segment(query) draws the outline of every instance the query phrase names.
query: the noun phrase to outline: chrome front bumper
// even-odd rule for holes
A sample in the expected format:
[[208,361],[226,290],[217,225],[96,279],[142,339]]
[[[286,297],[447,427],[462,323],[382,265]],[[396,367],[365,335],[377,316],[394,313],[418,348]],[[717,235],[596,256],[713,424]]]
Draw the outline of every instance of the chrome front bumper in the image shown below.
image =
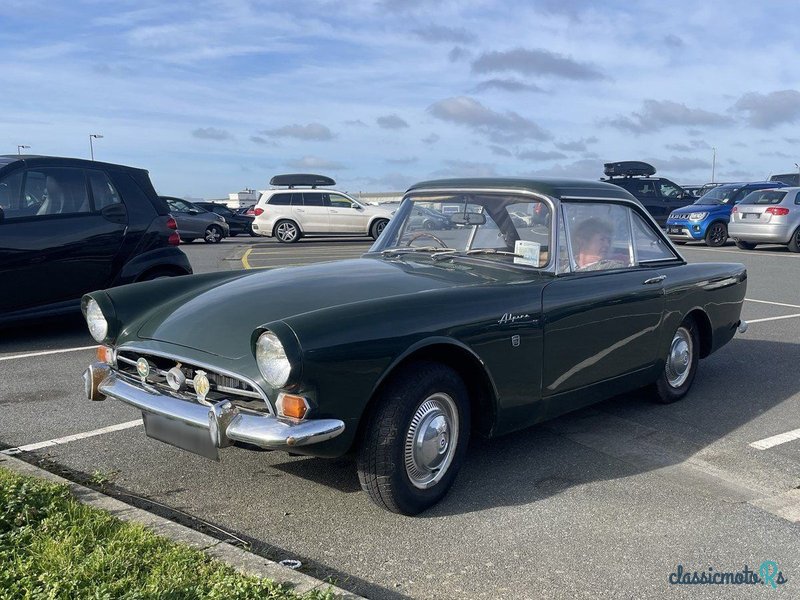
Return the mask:
[[141,410],[148,436],[213,459],[218,459],[217,449],[229,446],[234,442],[243,442],[267,449],[289,450],[294,447],[318,443],[339,436],[345,430],[345,422],[335,419],[311,419],[307,421],[296,422],[265,414],[257,414],[241,410],[226,399],[208,406],[168,396],[134,383],[114,371],[106,364],[98,362],[91,365],[84,374],[84,378],[87,397],[92,400],[102,400],[106,397],[114,398]]

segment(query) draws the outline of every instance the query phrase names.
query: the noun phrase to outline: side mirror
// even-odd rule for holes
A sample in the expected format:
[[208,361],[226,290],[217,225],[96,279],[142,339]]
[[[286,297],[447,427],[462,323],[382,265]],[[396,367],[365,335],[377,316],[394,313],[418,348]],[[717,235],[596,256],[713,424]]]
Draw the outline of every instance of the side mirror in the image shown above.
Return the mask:
[[363,208],[362,206],[357,204],[353,204],[352,207],[353,208],[357,210],[363,210]]
[[189,215],[197,215],[201,212],[199,210],[195,209],[190,209],[187,211]]

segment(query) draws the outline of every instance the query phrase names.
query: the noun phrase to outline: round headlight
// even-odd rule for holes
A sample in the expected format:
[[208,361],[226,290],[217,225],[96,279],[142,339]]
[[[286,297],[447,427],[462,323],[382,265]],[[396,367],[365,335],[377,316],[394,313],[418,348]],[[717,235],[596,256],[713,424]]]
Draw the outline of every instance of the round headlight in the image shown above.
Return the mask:
[[101,342],[106,338],[108,331],[108,324],[98,304],[94,299],[90,299],[86,306],[86,314],[85,316],[90,333],[97,342]]
[[270,331],[266,331],[260,335],[257,341],[256,348],[256,360],[260,371],[266,380],[272,387],[277,388],[282,387],[288,380],[291,370],[291,364],[280,341],[276,335]]

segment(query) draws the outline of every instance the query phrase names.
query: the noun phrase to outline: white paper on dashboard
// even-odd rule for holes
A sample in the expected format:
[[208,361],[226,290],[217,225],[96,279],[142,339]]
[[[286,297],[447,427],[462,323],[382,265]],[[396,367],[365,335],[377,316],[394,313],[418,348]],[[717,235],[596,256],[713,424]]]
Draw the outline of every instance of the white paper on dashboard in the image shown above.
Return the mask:
[[541,245],[539,242],[520,240],[515,241],[514,253],[520,255],[520,257],[514,257],[514,263],[535,266],[539,267]]

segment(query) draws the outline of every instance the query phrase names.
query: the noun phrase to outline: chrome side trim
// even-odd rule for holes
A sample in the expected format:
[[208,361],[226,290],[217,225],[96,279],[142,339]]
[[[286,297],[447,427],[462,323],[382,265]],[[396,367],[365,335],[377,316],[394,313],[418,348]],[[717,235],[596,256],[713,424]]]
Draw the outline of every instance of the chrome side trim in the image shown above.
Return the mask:
[[312,419],[298,423],[282,420],[272,415],[257,414],[240,410],[225,399],[211,407],[163,395],[154,390],[144,388],[127,381],[112,370],[97,387],[103,395],[116,399],[149,414],[164,417],[207,432],[215,447],[222,448],[234,441],[249,443],[267,449],[280,449],[287,450],[293,447],[314,444],[334,438],[344,431],[346,423],[337,419]]
[[[115,348],[118,358],[119,351],[127,351],[138,352],[146,355],[148,354],[181,362],[200,367],[214,373],[238,379],[252,386],[255,391],[259,394],[259,398],[263,399],[271,415],[276,414],[267,394],[254,380],[211,364],[202,362],[182,356],[170,353],[165,353],[139,347],[135,345],[124,345],[119,347]],[[243,390],[236,390],[237,395]],[[128,360],[121,359],[125,362]]]

